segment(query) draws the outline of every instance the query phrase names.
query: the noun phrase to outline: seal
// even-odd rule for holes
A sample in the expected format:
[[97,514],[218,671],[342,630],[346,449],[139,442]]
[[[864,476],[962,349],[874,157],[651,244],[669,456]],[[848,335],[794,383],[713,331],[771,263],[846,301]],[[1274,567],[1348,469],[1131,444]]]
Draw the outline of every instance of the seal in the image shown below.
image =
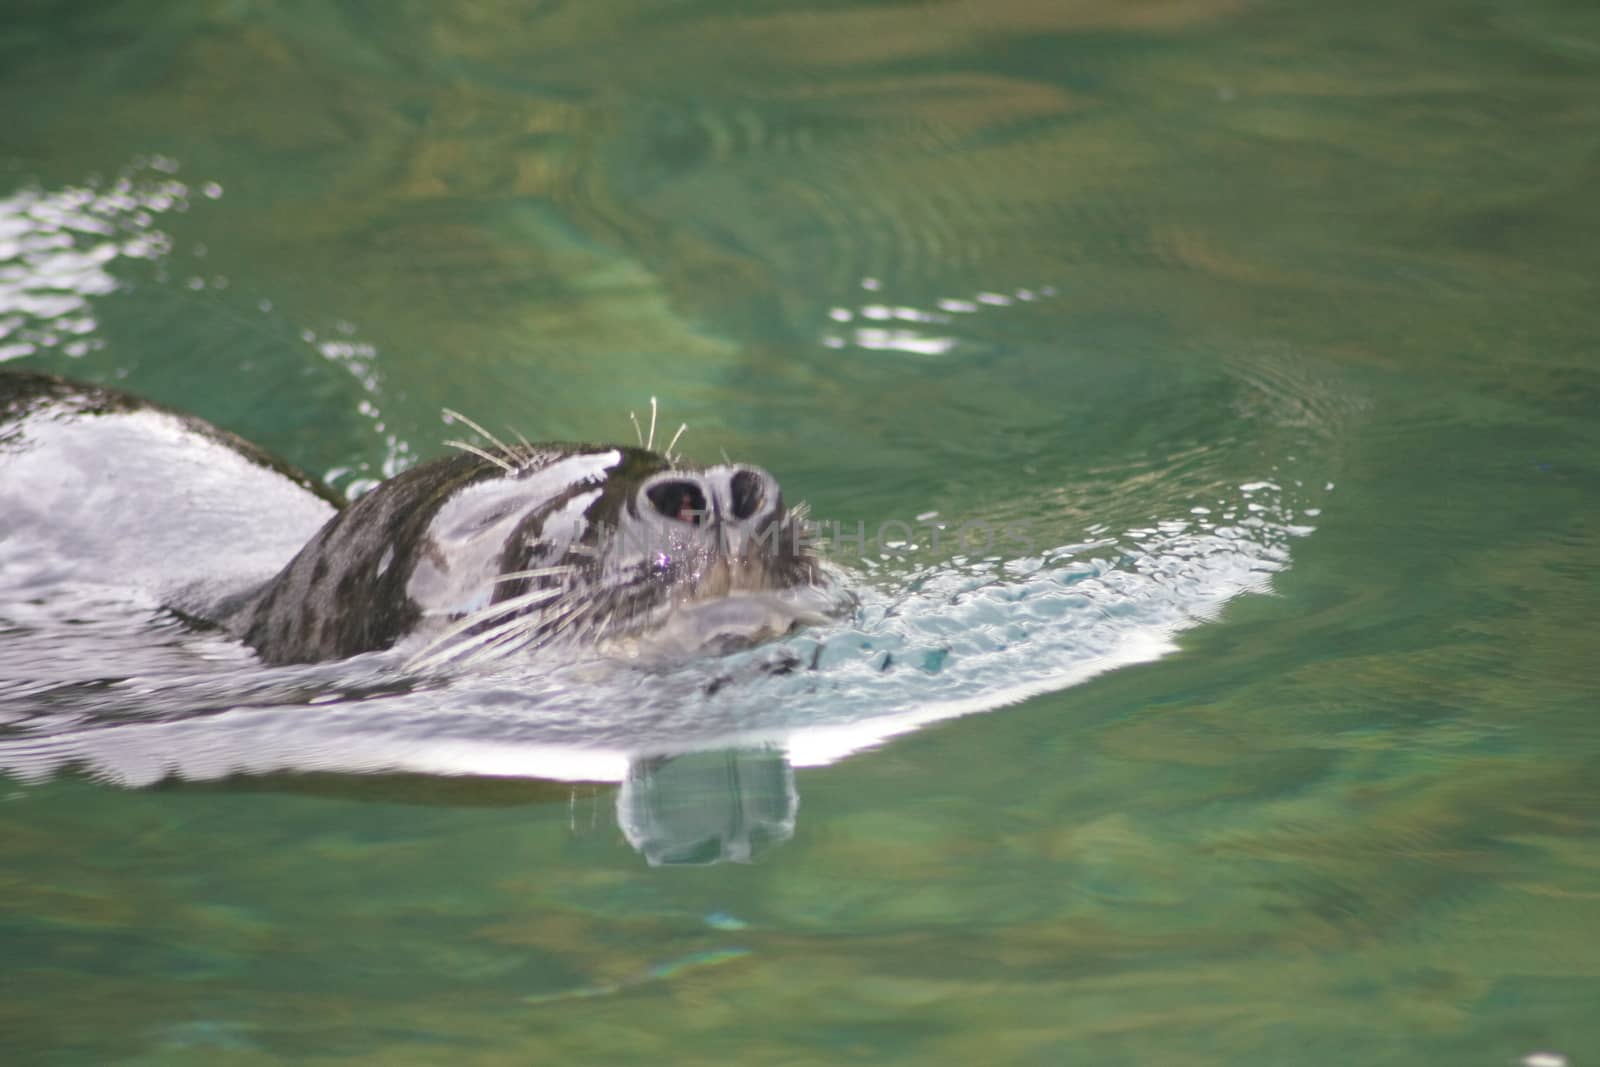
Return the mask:
[[506,443],[469,421],[487,443],[408,469],[347,504],[311,478],[231,433],[117,390],[36,373],[0,372],[0,524],[6,559],[45,554],[59,567],[115,571],[190,618],[223,627],[272,664],[323,661],[404,646],[414,670],[464,665],[562,644],[627,656],[729,651],[837,613],[846,603],[806,543],[801,509],[786,507],[777,480],[759,467],[734,462],[700,468],[644,446]]

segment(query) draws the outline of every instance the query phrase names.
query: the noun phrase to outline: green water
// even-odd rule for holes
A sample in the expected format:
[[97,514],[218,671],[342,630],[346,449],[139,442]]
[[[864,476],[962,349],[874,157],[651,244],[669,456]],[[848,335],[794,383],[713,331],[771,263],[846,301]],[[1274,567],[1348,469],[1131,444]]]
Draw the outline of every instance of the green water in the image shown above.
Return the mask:
[[[1585,1065],[1600,1055],[1600,753],[1594,637],[1600,594],[1600,375],[1594,371],[1600,255],[1600,14],[1591,3],[1064,2],[735,4],[215,2],[179,5],[22,3],[0,20],[0,196],[129,185],[128,234],[163,233],[164,247],[103,264],[118,288],[58,316],[0,285],[0,353],[15,363],[121,384],[235,429],[344,487],[441,448],[440,406],[551,438],[620,437],[652,393],[694,456],[759,461],[825,516],[1040,512],[1059,505],[1133,524],[1186,497],[1173,456],[1196,454],[1207,478],[1295,461],[1335,486],[1268,596],[1239,597],[1167,656],[1002,710],[943,723],[797,777],[795,835],[749,864],[651,868],[618,832],[612,785],[484,791],[339,779],[124,791],[75,777],[0,786],[0,1058],[9,1063],[663,1063],[1506,1064],[1547,1048]],[[941,300],[973,303],[936,323],[866,317],[863,307],[937,309]]]

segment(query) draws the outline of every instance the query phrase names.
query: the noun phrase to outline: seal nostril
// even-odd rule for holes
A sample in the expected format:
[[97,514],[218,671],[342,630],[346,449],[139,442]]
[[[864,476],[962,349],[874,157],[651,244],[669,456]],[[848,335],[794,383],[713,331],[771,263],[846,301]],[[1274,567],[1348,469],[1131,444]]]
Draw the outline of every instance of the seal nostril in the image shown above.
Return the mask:
[[694,525],[699,525],[706,520],[708,513],[707,499],[701,488],[693,482],[684,480],[670,480],[660,482],[648,488],[646,494],[653,508],[662,516]]
[[749,519],[759,512],[765,500],[765,488],[764,479],[753,471],[741,470],[734,474],[730,481],[731,510],[734,518],[741,520]]

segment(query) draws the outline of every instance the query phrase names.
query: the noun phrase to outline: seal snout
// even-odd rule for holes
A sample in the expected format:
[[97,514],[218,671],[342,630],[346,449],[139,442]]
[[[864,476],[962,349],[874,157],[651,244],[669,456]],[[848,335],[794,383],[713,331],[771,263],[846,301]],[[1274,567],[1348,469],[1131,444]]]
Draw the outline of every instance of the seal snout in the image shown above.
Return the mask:
[[733,526],[747,526],[759,531],[782,513],[781,492],[775,479],[765,471],[754,467],[714,467],[697,473],[675,471],[661,474],[646,482],[639,491],[638,512],[694,526],[716,523]]
[[759,546],[764,535],[783,514],[784,507],[778,482],[769,473],[754,466],[717,466],[700,472],[673,471],[661,473],[640,486],[635,507],[636,513],[666,524],[669,531],[708,527],[707,534],[714,530],[728,559],[743,559]]

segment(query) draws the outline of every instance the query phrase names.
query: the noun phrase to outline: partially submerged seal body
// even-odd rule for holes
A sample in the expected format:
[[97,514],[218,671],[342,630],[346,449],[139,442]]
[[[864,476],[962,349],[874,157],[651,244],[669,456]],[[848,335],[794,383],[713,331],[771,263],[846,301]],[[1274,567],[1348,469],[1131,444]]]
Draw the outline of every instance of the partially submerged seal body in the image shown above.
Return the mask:
[[402,646],[418,669],[455,664],[568,643],[615,653],[714,651],[758,641],[836,611],[843,603],[805,543],[802,521],[785,505],[775,478],[748,464],[690,467],[643,447],[490,443],[407,470],[347,506],[313,480],[244,441],[199,420],[112,390],[39,373],[0,372],[0,569],[43,567],[142,587],[173,609],[226,628],[272,664],[328,660]]

